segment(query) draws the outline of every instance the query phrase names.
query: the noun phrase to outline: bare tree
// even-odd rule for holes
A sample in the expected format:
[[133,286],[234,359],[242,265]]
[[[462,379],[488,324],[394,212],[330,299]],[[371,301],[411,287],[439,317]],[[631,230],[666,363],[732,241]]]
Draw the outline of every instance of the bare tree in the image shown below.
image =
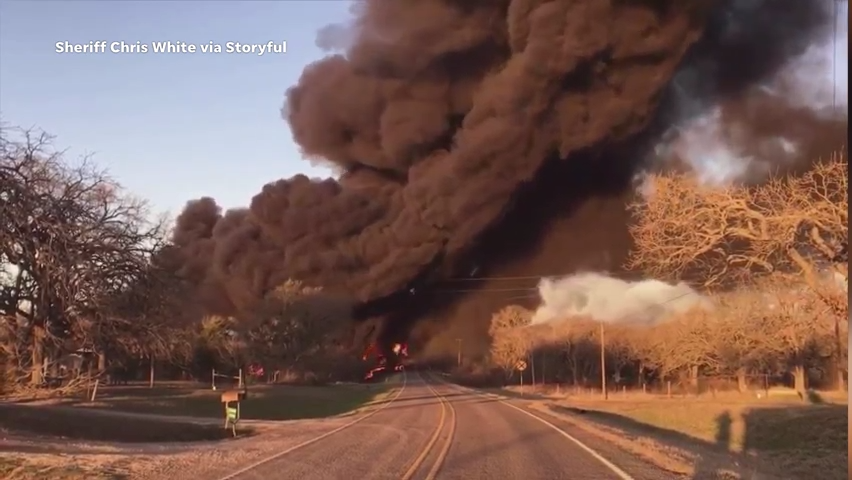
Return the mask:
[[190,288],[158,259],[162,251],[157,251],[145,270],[139,270],[131,281],[105,298],[98,311],[92,313],[90,317],[99,321],[78,321],[74,337],[109,350],[115,355],[148,360],[151,381],[153,384],[155,362],[160,361],[185,364],[193,354],[190,347],[194,328],[201,316],[194,304],[186,299],[191,298]]
[[326,359],[335,356],[341,345],[337,338],[349,325],[352,304],[348,299],[323,293],[321,288],[308,286],[298,281],[288,280],[267,295],[262,302],[249,312],[245,313],[238,329],[245,340],[252,360],[278,368],[306,370],[309,365],[318,370],[327,370]]
[[830,267],[845,278],[845,267],[834,261],[844,250],[848,234],[848,165],[845,155],[839,155],[817,165],[804,175],[775,178],[762,186],[752,187],[740,185],[721,188],[701,185],[693,177],[683,174],[667,174],[649,178],[649,192],[630,205],[636,221],[630,229],[637,245],[627,265],[661,277],[681,277],[690,273],[699,273],[706,287],[758,273],[797,273],[810,282],[816,282],[817,273]]
[[161,226],[147,222],[148,213],[145,203],[124,194],[119,185],[86,159],[76,166],[65,165],[61,153],[51,149],[51,138],[42,132],[0,129],[0,216],[4,220],[0,227],[0,261],[7,274],[0,287],[0,310],[15,341],[28,343],[30,355],[21,365],[30,365],[33,384],[41,384],[46,355],[45,348],[55,348],[75,331],[75,322],[86,321],[99,325],[112,320],[103,307],[148,268],[150,254],[160,240]]
[[774,362],[772,348],[774,331],[769,323],[764,321],[766,310],[766,304],[760,293],[752,289],[724,295],[716,298],[717,308],[713,315],[713,328],[708,331],[710,347],[719,361],[719,374],[732,374],[736,376],[738,390],[744,392],[747,388],[748,375],[755,372],[767,372]]
[[[774,274],[757,278],[733,291],[708,296],[708,302],[701,308],[681,313],[657,324],[647,325],[615,322],[607,327],[607,369],[617,382],[635,380],[638,387],[657,378],[676,382],[699,394],[708,384],[699,383],[701,378],[709,378],[714,389],[728,384],[727,379],[736,379],[736,388],[743,393],[748,389],[748,377],[755,374],[777,376],[789,373],[793,379],[792,386],[802,393],[809,378],[818,379],[824,387],[833,377],[830,369],[836,349],[833,333],[834,313],[808,285],[788,275]],[[566,368],[575,385],[583,384],[600,373],[599,322],[586,318],[570,318],[544,324],[527,326],[513,315],[495,315],[492,325],[492,362],[509,372],[530,350],[549,353],[548,357],[560,359],[548,364],[547,372],[559,379]]]
[[491,362],[502,369],[507,377],[511,376],[518,362],[526,358],[530,350],[529,339],[520,328],[529,325],[532,315],[530,311],[517,305],[511,305],[504,308],[492,316],[489,332],[492,338],[492,346],[490,354]]
[[707,371],[715,371],[717,367],[717,359],[714,354],[709,333],[712,329],[711,317],[705,312],[700,310],[694,310],[655,327],[652,336],[647,337],[646,341],[650,342],[648,350],[649,358],[647,363],[654,365],[662,378],[672,378],[676,377],[685,378],[694,389],[697,385],[697,379],[702,370]]
[[760,186],[735,185],[723,188],[702,185],[686,174],[666,174],[649,178],[647,193],[630,205],[636,223],[630,228],[636,244],[628,263],[628,267],[646,272],[658,278],[687,278],[705,287],[740,285],[763,275],[789,275],[802,281],[832,313],[834,320],[834,350],[836,375],[839,383],[843,366],[842,332],[848,320],[848,260],[846,256],[848,232],[848,163],[844,152],[818,164],[802,175],[777,177]]

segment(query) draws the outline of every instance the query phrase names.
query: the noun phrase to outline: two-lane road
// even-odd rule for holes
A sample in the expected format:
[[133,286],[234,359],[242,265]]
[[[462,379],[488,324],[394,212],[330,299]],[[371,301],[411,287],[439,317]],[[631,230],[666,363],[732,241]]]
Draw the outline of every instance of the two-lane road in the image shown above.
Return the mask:
[[380,410],[365,419],[333,433],[307,445],[292,449],[241,470],[220,480],[262,480],[295,479],[301,480],[362,479],[400,479],[431,439],[442,416],[443,406],[431,389],[419,375],[406,374],[398,396],[385,400],[386,404],[379,405]]
[[[457,417],[456,434],[450,451],[438,476],[439,480],[504,479],[637,480],[651,478],[664,480],[674,477],[623,453],[617,458],[608,458],[578,440],[552,419],[532,412],[513,402],[504,401],[453,385],[443,384],[439,389],[439,393],[456,394],[452,401]],[[467,395],[457,396],[461,390]]]
[[522,405],[504,401],[424,375],[408,372],[397,396],[389,400],[364,418],[356,418],[351,425],[328,432],[304,445],[285,451],[218,480],[264,480],[268,479],[329,480],[369,479],[382,480],[554,479],[589,480],[644,480],[649,478],[666,480],[674,477],[613,449],[608,449],[609,455],[619,458],[608,458],[582,443],[554,421],[524,409]]

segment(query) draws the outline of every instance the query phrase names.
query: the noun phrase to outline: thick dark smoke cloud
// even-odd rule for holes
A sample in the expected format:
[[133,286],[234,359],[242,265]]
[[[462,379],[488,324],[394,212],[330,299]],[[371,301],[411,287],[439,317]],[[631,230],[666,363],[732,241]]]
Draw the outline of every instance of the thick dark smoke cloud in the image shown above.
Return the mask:
[[[321,32],[319,44],[332,50],[348,44],[344,53],[332,55],[306,68],[298,84],[288,91],[284,114],[305,156],[339,170],[341,179],[317,181],[300,176],[267,184],[245,210],[222,213],[210,197],[190,202],[178,220],[174,240],[184,253],[186,275],[199,285],[208,309],[230,314],[246,308],[287,277],[351,293],[362,302],[358,316],[382,319],[386,336],[414,334],[481,341],[489,314],[502,304],[535,301],[516,292],[535,287],[537,279],[507,285],[504,280],[456,281],[457,277],[565,274],[578,269],[615,269],[630,246],[623,200],[644,154],[673,124],[704,113],[706,104],[685,113],[671,79],[688,67],[713,81],[690,86],[708,105],[732,98],[766,78],[800,47],[808,31],[789,30],[783,38],[725,35],[743,2],[685,0],[434,0],[412,1],[366,0],[357,4],[357,16],[352,26],[333,26]],[[751,1],[762,14],[746,18],[746,29],[779,30],[763,16],[793,8],[812,14],[799,0]],[[791,23],[810,17],[796,14]]]
[[648,135],[649,141],[658,142],[656,156],[687,163],[708,181],[724,182],[734,180],[758,181],[775,170],[805,168],[812,160],[831,154],[846,137],[848,111],[846,75],[835,75],[849,67],[845,45],[848,40],[848,0],[815,0],[811,2],[780,0],[734,0],[710,21],[703,40],[690,54],[673,80],[664,106],[656,124],[657,132],[663,132],[661,142],[656,135]]

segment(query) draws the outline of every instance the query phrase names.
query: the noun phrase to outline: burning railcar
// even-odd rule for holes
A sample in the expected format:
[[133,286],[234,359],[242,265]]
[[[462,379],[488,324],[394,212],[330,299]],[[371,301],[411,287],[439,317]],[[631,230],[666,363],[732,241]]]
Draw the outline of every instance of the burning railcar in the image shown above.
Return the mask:
[[376,343],[374,342],[367,346],[362,356],[362,361],[367,362],[368,369],[364,377],[365,381],[373,380],[377,377],[392,372],[402,371],[403,367],[403,359],[408,357],[408,345],[405,343],[393,343],[388,350],[384,350]]

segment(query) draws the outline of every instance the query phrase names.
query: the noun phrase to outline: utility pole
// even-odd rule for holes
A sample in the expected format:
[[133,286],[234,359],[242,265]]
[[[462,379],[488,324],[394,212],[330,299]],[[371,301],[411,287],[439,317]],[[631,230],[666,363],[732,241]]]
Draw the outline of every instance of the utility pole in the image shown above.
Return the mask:
[[530,355],[531,378],[531,382],[533,390],[535,390],[536,385],[535,364],[534,359],[535,361],[535,356],[533,352],[531,352]]
[[462,349],[461,351],[462,339],[460,338],[456,338],[457,346],[457,364],[460,368],[461,365],[462,359]]
[[602,392],[604,400],[608,399],[607,381],[606,370],[605,330],[603,320],[600,323],[600,366],[601,370]]
[[833,96],[832,101],[832,105],[836,114],[837,106],[837,85],[838,81],[837,76],[838,37],[838,22],[839,14],[838,5],[841,0],[833,0],[833,47],[832,70],[832,87],[833,85],[832,94]]

